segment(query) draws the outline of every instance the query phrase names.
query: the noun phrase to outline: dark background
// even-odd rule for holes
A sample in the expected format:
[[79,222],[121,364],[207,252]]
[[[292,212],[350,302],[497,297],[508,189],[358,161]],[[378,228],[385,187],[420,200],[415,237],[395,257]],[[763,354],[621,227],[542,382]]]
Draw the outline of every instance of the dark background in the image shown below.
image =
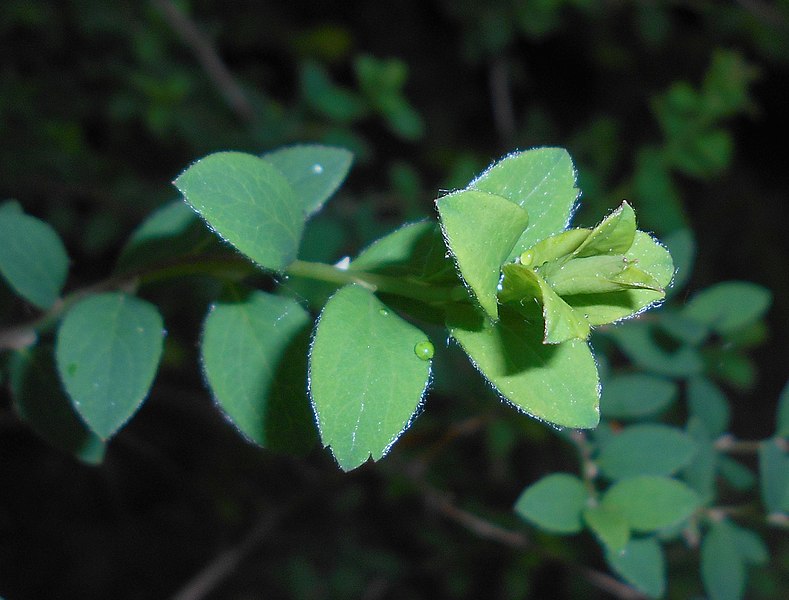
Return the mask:
[[[594,2],[590,0],[495,1],[309,2],[26,2],[7,0],[0,9],[0,198],[16,198],[27,211],[50,222],[64,238],[72,261],[68,290],[106,278],[127,236],[156,207],[177,197],[169,182],[192,161],[212,151],[231,149],[258,153],[299,140],[341,144],[354,150],[357,160],[345,187],[317,220],[303,251],[311,257],[333,262],[406,220],[433,214],[432,201],[441,191],[459,187],[506,152],[541,145],[565,146],[576,161],[584,194],[577,222],[589,225],[628,197],[642,216],[641,227],[662,235],[688,226],[697,238],[697,261],[681,300],[718,281],[744,279],[768,287],[774,296],[765,342],[750,353],[759,375],[751,384],[727,387],[734,414],[734,433],[745,440],[770,436],[777,397],[787,378],[788,292],[786,105],[789,94],[789,5],[785,2]],[[300,458],[275,455],[247,444],[220,417],[203,386],[197,359],[198,328],[211,291],[193,282],[149,292],[164,305],[170,348],[150,398],[135,418],[110,444],[102,466],[86,466],[44,444],[15,416],[5,395],[0,408],[0,594],[8,598],[164,598],[217,568],[217,584],[188,590],[181,598],[607,598],[613,593],[592,584],[580,565],[606,570],[592,539],[558,541],[527,530],[510,512],[522,487],[551,471],[576,469],[572,452],[547,429],[503,407],[477,382],[461,397],[431,393],[424,413],[385,461],[342,475],[322,449]],[[679,81],[699,91],[711,64],[722,51],[746,70],[741,82],[731,74],[733,99],[724,111],[678,109],[666,93]],[[353,64],[364,55],[401,61],[408,79],[369,90],[359,81]],[[643,193],[636,177],[647,153],[659,154],[677,202]],[[699,593],[693,561],[680,552],[670,556],[672,598]],[[227,101],[228,83],[216,84],[199,53],[206,48],[220,58],[242,92],[241,101]],[[32,309],[17,306],[5,288],[0,294],[2,323],[33,318]],[[694,130],[723,130],[732,152],[695,144]],[[666,129],[667,112],[678,119],[690,140]],[[311,87],[307,73],[325,73],[329,88]]]

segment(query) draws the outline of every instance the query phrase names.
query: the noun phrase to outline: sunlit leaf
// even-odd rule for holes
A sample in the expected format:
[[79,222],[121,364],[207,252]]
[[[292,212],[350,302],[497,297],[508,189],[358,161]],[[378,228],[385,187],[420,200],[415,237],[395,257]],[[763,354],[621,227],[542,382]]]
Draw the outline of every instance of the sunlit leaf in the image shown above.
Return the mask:
[[439,198],[436,202],[447,246],[457,262],[461,276],[487,314],[494,319],[498,317],[497,301],[498,285],[501,274],[501,267],[529,221],[528,213],[518,205],[500,196],[473,190],[464,190],[453,194]]
[[468,188],[478,190],[504,197],[526,209],[530,217],[529,225],[513,248],[509,258],[514,258],[539,241],[564,230],[568,224],[580,192],[576,187],[576,173],[569,154],[563,148],[538,148],[531,150],[510,154],[490,167],[469,184]]
[[332,453],[342,469],[347,471],[358,467],[370,458],[377,461],[385,454],[408,425],[419,407],[429,379],[431,361],[426,358],[421,345],[428,341],[424,333],[398,316],[369,291],[357,285],[350,285],[341,289],[329,300],[320,316],[314,337],[309,362],[310,394],[318,422],[322,443],[331,447]]
[[260,266],[275,271],[282,270],[295,259],[305,221],[305,208],[296,197],[292,187],[282,174],[268,162],[252,155],[235,152],[219,152],[199,160],[182,173],[174,182],[187,201],[217,233]]

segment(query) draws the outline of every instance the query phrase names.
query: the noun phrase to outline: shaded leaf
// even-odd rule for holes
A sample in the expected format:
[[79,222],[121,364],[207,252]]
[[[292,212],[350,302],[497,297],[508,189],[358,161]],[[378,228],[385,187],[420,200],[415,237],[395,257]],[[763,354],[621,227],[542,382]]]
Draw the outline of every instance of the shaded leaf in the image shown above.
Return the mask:
[[56,361],[61,380],[77,411],[88,426],[102,439],[110,438],[137,410],[149,392],[161,357],[164,332],[162,318],[154,306],[140,299],[121,293],[106,293],[89,297],[75,304],[66,314],[58,329],[56,345]]
[[255,291],[243,297],[237,293],[212,306],[205,320],[201,349],[203,367],[208,383],[219,406],[244,435],[261,446],[277,450],[302,451],[309,449],[315,441],[316,433],[307,395],[306,363],[310,318],[309,314],[294,300]]
[[217,233],[260,266],[275,271],[282,270],[295,259],[304,225],[305,211],[285,177],[271,164],[252,155],[235,152],[220,152],[208,156],[194,163],[175,180],[175,184],[187,201]]
[[628,522],[619,513],[601,505],[585,508],[583,515],[585,522],[600,541],[608,552],[616,553],[622,551],[625,547],[630,539],[630,527]]
[[752,488],[756,482],[756,477],[750,469],[736,460],[728,456],[723,455],[719,457],[718,466],[720,473],[733,488],[742,491],[746,491]]
[[58,299],[66,279],[69,260],[64,246],[55,230],[47,223],[12,208],[0,210],[0,274],[15,292],[39,308],[46,310]]
[[679,429],[659,424],[632,425],[613,436],[603,445],[596,462],[605,476],[612,479],[621,479],[643,475],[671,475],[690,463],[696,450],[696,446],[692,439]]
[[688,420],[687,429],[688,435],[695,440],[697,450],[691,462],[683,471],[683,478],[701,497],[705,502],[714,498],[715,490],[715,477],[718,466],[719,456],[708,431],[703,422],[696,417],[692,417]]
[[637,366],[648,372],[675,377],[687,377],[699,374],[704,370],[705,365],[699,352],[696,348],[688,346],[681,346],[672,352],[659,346],[654,337],[650,323],[639,321],[631,321],[618,326],[605,333],[611,336],[626,356]]
[[777,439],[771,439],[761,442],[759,452],[759,465],[762,500],[769,513],[789,512],[789,457],[783,444]]
[[639,532],[650,532],[679,523],[691,515],[700,504],[697,494],[682,482],[666,477],[644,475],[618,481],[607,490],[602,499],[602,505],[621,513],[630,525],[632,530]]
[[631,585],[651,598],[657,598],[663,596],[666,582],[665,567],[665,561],[662,549],[658,541],[652,537],[631,539],[622,551],[618,552],[607,551],[606,560],[611,569]]
[[293,189],[296,198],[302,205],[306,214],[310,215],[320,210],[323,205],[335,192],[345,179],[353,161],[353,153],[343,148],[313,144],[304,144],[285,147],[262,155],[261,158],[274,165],[285,177]]
[[99,464],[103,459],[106,445],[81,421],[63,390],[57,373],[51,348],[39,346],[33,349],[24,350],[14,354],[10,362],[10,381],[15,410],[24,421],[45,441],[55,447],[71,454],[89,464]]
[[677,394],[677,386],[673,381],[657,376],[641,373],[629,373],[615,376],[604,382],[602,387],[601,408],[602,415],[608,418],[621,419],[640,419],[659,414],[674,402]]
[[789,380],[785,385],[779,397],[778,407],[776,419],[776,436],[789,437]]
[[714,438],[719,436],[728,430],[730,418],[730,408],[725,395],[714,382],[703,376],[692,377],[688,382],[687,389],[688,406],[690,415],[699,418],[705,425],[710,435]]
[[764,315],[771,303],[772,295],[770,291],[763,287],[749,282],[739,281],[729,281],[710,286],[697,294],[684,306],[683,315],[709,326],[719,333],[724,334],[731,332],[757,320]]
[[552,533],[565,534],[578,533],[582,528],[582,513],[588,498],[588,493],[582,482],[575,476],[563,473],[555,473],[541,479],[536,483],[526,488],[515,503],[514,510],[519,516]]
[[450,312],[447,323],[451,336],[458,341],[474,365],[499,392],[516,407],[533,416],[560,426],[586,428],[597,426],[599,419],[598,377],[594,359],[586,341],[574,340],[554,345],[543,344],[542,320],[538,313],[534,318],[524,318],[523,314],[504,306],[500,309],[500,320],[495,325],[470,308],[456,307]]
[[431,361],[416,354],[427,339],[425,334],[396,315],[369,291],[357,285],[350,285],[343,288],[330,298],[319,318],[310,354],[309,369],[310,392],[323,444],[331,447],[332,453],[342,469],[347,471],[358,467],[371,457],[375,460],[380,459],[409,425],[421,402],[429,379]]
[[709,595],[711,600],[738,600],[743,597],[746,577],[744,561],[737,547],[737,538],[728,523],[724,521],[713,525],[704,537],[701,546],[701,574],[705,589]]

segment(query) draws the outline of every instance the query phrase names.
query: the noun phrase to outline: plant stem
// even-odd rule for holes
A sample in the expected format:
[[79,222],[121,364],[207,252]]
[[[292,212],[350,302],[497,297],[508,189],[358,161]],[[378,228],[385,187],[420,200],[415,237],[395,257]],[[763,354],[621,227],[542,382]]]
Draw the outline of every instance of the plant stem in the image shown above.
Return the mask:
[[286,274],[318,280],[341,285],[357,284],[374,291],[406,297],[430,304],[453,302],[457,300],[457,294],[454,287],[434,286],[414,279],[394,277],[360,271],[356,271],[322,263],[311,262],[296,260],[286,270]]

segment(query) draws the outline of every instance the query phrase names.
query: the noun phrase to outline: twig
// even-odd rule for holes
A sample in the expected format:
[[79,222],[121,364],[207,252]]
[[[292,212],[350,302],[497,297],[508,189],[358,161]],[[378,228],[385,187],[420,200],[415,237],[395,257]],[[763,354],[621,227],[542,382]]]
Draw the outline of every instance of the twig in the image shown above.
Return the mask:
[[617,598],[624,600],[645,600],[645,596],[635,589],[607,574],[588,567],[579,565],[565,558],[554,554],[532,543],[525,534],[509,530],[456,506],[447,493],[437,490],[421,477],[422,467],[405,464],[402,470],[422,493],[427,506],[449,519],[457,523],[480,538],[496,542],[516,550],[527,550],[537,552],[549,560],[557,562],[569,570],[585,578],[591,584]]
[[489,69],[489,82],[493,115],[496,130],[503,144],[509,145],[516,133],[516,125],[509,78],[508,66],[505,57],[496,57],[491,61]]
[[251,122],[256,118],[255,112],[239,84],[208,39],[204,36],[195,23],[170,0],[151,0],[168,23],[176,32],[185,44],[191,48],[204,70],[223,96],[230,108],[244,121]]
[[209,595],[226,578],[235,571],[238,566],[275,527],[281,520],[285,513],[285,509],[270,511],[260,519],[250,533],[236,545],[222,552],[207,564],[170,599],[173,600],[199,600]]

